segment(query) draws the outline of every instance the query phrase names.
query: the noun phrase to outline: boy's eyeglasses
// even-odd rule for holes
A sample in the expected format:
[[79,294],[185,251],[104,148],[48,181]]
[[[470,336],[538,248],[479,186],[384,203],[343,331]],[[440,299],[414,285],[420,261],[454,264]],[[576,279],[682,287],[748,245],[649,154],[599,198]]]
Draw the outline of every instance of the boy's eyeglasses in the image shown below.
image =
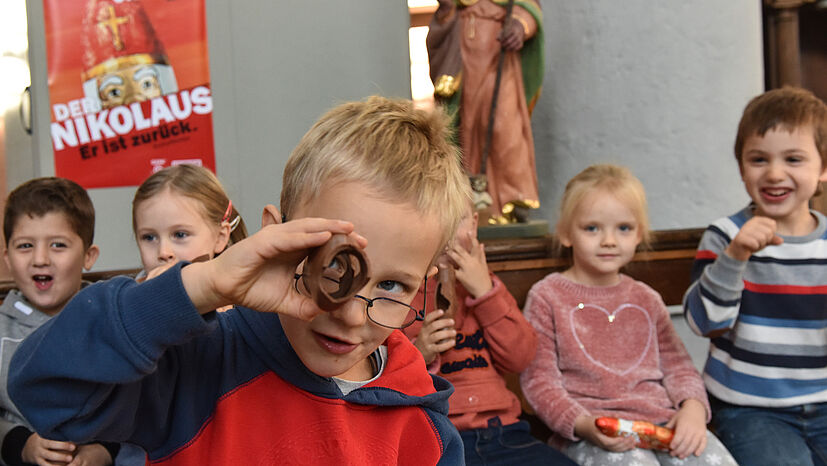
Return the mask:
[[[425,312],[425,299],[423,294],[423,305],[421,311],[400,301],[385,297],[367,298],[358,294],[353,297],[364,301],[366,314],[371,321],[380,326],[393,329],[403,329],[418,321],[424,320]],[[296,291],[303,296],[311,297],[303,279],[304,275],[296,273],[294,277]],[[323,283],[330,283],[330,292],[335,292],[339,287],[339,283],[335,278],[323,277]],[[425,285],[427,290],[427,277],[425,277]]]

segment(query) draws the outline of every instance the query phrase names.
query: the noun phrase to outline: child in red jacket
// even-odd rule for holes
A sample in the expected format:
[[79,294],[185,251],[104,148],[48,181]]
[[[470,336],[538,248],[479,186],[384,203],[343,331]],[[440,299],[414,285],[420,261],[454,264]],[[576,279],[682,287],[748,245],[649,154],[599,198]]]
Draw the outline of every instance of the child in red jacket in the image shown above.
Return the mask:
[[[572,464],[564,455],[531,436],[527,422],[519,420],[521,402],[506,386],[502,373],[520,373],[533,358],[536,347],[536,335],[502,282],[488,270],[483,246],[476,238],[478,216],[470,204],[454,238],[438,261],[439,279],[428,282],[426,316],[423,322],[416,322],[404,330],[422,354],[431,371],[449,380],[456,388],[449,400],[449,418],[460,432],[465,449],[466,464],[534,464],[539,460],[545,464]],[[421,289],[412,305],[420,307],[425,294]]]

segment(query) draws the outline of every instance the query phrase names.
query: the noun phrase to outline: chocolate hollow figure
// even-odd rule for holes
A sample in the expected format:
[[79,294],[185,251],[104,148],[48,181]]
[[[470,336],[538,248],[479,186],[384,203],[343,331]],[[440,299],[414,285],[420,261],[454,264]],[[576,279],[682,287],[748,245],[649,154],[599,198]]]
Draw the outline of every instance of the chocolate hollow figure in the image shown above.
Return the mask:
[[369,281],[369,262],[363,250],[348,235],[336,234],[325,244],[317,248],[308,256],[303,273],[303,282],[310,295],[321,309],[328,311],[334,310],[353,297]]

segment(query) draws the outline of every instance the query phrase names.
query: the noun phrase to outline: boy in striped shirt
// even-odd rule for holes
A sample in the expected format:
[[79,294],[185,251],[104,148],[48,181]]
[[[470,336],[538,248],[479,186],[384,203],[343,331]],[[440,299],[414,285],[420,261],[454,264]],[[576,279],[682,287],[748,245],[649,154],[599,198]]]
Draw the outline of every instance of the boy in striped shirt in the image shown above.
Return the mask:
[[827,181],[827,105],[808,91],[789,87],[769,91],[753,99],[745,109],[736,135],[735,152],[744,185],[753,202],[743,210],[711,224],[702,237],[692,272],[693,283],[684,296],[684,310],[689,325],[697,334],[710,338],[710,351],[703,374],[713,410],[712,427],[739,463],[744,465],[827,464],[827,218],[809,207],[809,201],[822,190],[821,182]]

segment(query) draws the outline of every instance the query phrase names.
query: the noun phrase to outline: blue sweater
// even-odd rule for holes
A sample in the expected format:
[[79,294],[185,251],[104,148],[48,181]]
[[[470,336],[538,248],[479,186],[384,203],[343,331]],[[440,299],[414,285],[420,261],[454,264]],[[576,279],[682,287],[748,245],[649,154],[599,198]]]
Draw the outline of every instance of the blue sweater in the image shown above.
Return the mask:
[[398,330],[387,339],[388,361],[380,378],[344,396],[334,381],[309,372],[291,348],[276,315],[239,308],[202,317],[193,306],[181,284],[180,265],[154,279],[141,284],[123,276],[87,287],[56,317],[43,326],[22,344],[12,360],[9,388],[11,398],[41,434],[54,439],[82,441],[93,439],[128,441],[144,447],[152,461],[167,464],[270,464],[294,461],[304,464],[460,464],[463,458],[462,441],[447,418],[448,398],[453,390],[444,379],[430,376],[416,348]]
[[684,296],[684,311],[690,326],[697,334],[711,338],[710,352],[704,371],[704,378],[708,391],[718,398],[733,404],[764,407],[783,407],[827,401],[827,265],[827,221],[821,213],[813,212],[818,225],[810,235],[799,237],[783,237],[784,244],[768,246],[745,261],[734,260],[723,252],[745,222],[752,217],[752,208],[747,208],[732,216],[718,220],[708,227],[701,240],[692,272],[692,284]]

